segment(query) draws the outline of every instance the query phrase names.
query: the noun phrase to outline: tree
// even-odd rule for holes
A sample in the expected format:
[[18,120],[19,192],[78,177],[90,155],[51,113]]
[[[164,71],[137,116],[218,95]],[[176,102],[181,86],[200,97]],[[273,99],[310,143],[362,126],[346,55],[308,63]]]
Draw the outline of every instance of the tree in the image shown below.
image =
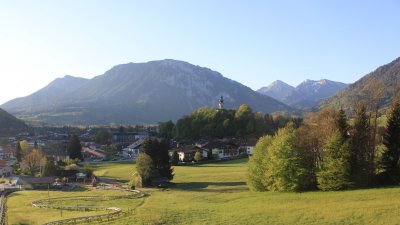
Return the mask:
[[327,142],[325,146],[325,153],[323,158],[323,162],[321,170],[317,173],[317,177],[318,187],[322,190],[341,190],[349,188],[352,184],[350,174],[350,158],[349,145],[348,141],[343,141],[341,132],[337,131]]
[[172,180],[174,175],[173,174],[173,170],[171,167],[170,160],[168,152],[169,146],[168,142],[164,139],[161,139],[161,141],[156,140],[158,139],[151,138],[147,138],[143,143],[141,147],[141,151],[147,154],[151,158],[153,163],[153,167],[160,175],[169,179],[170,180]]
[[272,136],[264,136],[259,139],[256,145],[253,150],[253,155],[249,157],[248,170],[248,180],[247,182],[250,187],[250,189],[257,191],[265,191],[265,188],[262,181],[265,173],[265,169],[266,165],[269,162],[265,161],[268,149],[271,144],[273,139]]
[[105,130],[100,130],[102,131],[98,131],[95,136],[95,142],[99,144],[109,144],[110,142],[111,136],[109,132]]
[[308,176],[307,171],[304,166],[304,159],[297,144],[296,138],[293,127],[286,127],[278,130],[277,134],[275,135],[267,152],[265,161],[266,163],[264,176],[262,182],[266,190],[273,191],[299,191],[303,190],[307,182],[306,180]]
[[53,176],[55,175],[58,168],[55,164],[54,159],[53,157],[47,157],[45,161],[46,162],[43,170],[41,174],[42,177]]
[[172,138],[173,136],[174,124],[171,120],[163,123],[159,123],[159,132],[161,137],[166,138]]
[[383,138],[383,143],[386,147],[386,151],[382,155],[382,159],[380,163],[380,168],[384,171],[380,174],[383,183],[388,184],[397,184],[400,180],[399,160],[400,152],[400,103],[396,101],[392,106],[391,113],[388,119],[386,130]]
[[28,142],[25,140],[21,141],[20,142],[20,146],[22,150],[23,155],[28,155],[26,154],[30,153],[31,149],[29,146]]
[[151,178],[153,174],[153,162],[150,156],[145,153],[141,152],[136,159],[136,170],[140,177],[143,185],[149,185],[151,181]]
[[77,159],[82,160],[83,158],[81,151],[82,146],[81,146],[79,138],[77,135],[72,135],[67,146],[67,150],[69,154],[71,160],[72,159]]
[[342,139],[345,140],[349,137],[348,134],[349,127],[347,123],[347,120],[346,115],[343,109],[340,109],[337,115],[336,120],[335,122],[338,130],[340,134]]
[[202,155],[201,155],[200,151],[196,151],[196,152],[194,156],[194,160],[198,162],[202,159]]
[[363,104],[359,104],[356,110],[356,114],[354,120],[354,125],[353,134],[351,138],[351,169],[352,179],[355,185],[362,187],[369,185],[374,172],[373,152],[371,144],[370,129],[369,123],[369,119],[366,113],[366,109]]
[[179,155],[177,151],[174,151],[171,158],[171,163],[173,166],[177,166],[179,163]]
[[21,162],[23,155],[21,146],[19,141],[17,141],[16,148],[16,157],[18,162]]
[[159,141],[158,144],[158,159],[156,165],[156,167],[161,176],[168,178],[170,180],[172,180],[174,176],[170,161],[169,152],[168,154],[169,145],[168,141],[165,139],[161,139],[160,143]]
[[33,149],[29,154],[25,155],[22,161],[22,169],[31,175],[35,175],[35,173],[40,171],[42,166],[44,166],[45,162],[45,158],[41,151],[37,149]]

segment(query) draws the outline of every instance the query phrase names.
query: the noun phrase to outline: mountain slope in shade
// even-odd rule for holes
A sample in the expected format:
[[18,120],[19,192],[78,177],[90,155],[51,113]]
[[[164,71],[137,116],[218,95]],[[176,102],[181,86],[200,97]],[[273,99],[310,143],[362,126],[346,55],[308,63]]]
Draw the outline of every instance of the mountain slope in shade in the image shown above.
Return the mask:
[[326,79],[316,81],[312,80],[307,80],[303,82],[296,87],[295,88],[285,83],[280,81],[276,81],[272,83],[267,87],[262,88],[258,90],[258,92],[267,95],[276,99],[295,108],[302,109],[313,108],[311,107],[317,106],[320,102],[333,95],[347,86],[348,85],[340,82],[331,81]]
[[271,84],[266,87],[263,87],[257,90],[257,92],[271,97],[279,101],[284,102],[288,95],[296,89],[285,82],[278,80],[271,83]]
[[[237,82],[224,77],[219,73],[210,69],[192,65],[186,62],[173,60],[163,60],[144,63],[131,63],[115,66],[104,74],[85,81],[75,80],[72,91],[61,92],[55,97],[48,93],[54,85],[50,85],[27,97],[10,101],[2,106],[19,117],[51,123],[86,124],[100,124],[119,123],[123,124],[152,123],[169,120],[175,120],[203,106],[211,106],[216,107],[220,96],[224,96],[226,108],[235,108],[242,104],[249,104],[254,110],[263,112],[290,111],[290,107],[267,96],[264,96]],[[41,105],[32,105],[28,107],[20,103],[36,95],[48,97]]]
[[2,109],[0,109],[0,134],[11,134],[20,132],[26,129],[27,127],[27,125],[25,123],[18,119],[13,116],[4,110]]
[[364,102],[368,106],[369,104],[373,104],[373,99],[379,97],[378,106],[382,108],[388,106],[391,102],[393,98],[394,89],[396,89],[395,86],[400,87],[400,58],[398,58],[393,61],[385,65],[381,66],[374,71],[366,75],[340,92],[334,96],[321,103],[320,107],[333,107],[337,108],[342,107],[345,109],[350,109],[354,107],[357,102]]

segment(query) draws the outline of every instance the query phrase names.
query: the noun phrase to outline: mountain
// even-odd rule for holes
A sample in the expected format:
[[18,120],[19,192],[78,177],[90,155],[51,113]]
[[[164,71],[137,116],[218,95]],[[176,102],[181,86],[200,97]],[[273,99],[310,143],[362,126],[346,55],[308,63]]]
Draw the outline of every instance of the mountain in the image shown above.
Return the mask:
[[27,127],[25,123],[13,116],[4,110],[2,109],[0,109],[0,134],[4,135],[7,134],[17,133],[25,130]]
[[279,101],[284,102],[286,98],[289,94],[290,93],[296,89],[285,82],[278,80],[271,83],[271,84],[266,87],[262,87],[256,91],[260,93],[269,96]]
[[[393,98],[395,89],[397,89],[397,93],[399,93],[400,81],[400,57],[385,65],[379,67],[374,71],[364,76],[353,84],[350,85],[345,89],[325,101],[321,103],[320,107],[332,107],[337,108],[341,107],[345,109],[350,110],[358,102],[364,102],[368,106],[377,102],[380,108],[387,107],[391,102]],[[375,99],[379,99],[376,102]]]
[[331,96],[335,94],[347,86],[348,85],[340,82],[331,81],[326,79],[316,81],[314,80],[307,80],[303,82],[296,87],[295,88],[285,83],[280,81],[276,81],[272,83],[267,87],[262,88],[257,91],[260,93],[265,94],[295,108],[302,109],[312,108],[317,105],[322,101]]
[[254,110],[263,112],[290,111],[290,107],[267,96],[262,95],[235,81],[225,78],[219,73],[210,69],[190,64],[186,62],[167,59],[159,61],[153,61],[145,63],[130,63],[115,66],[103,74],[89,80],[68,76],[57,79],[44,88],[29,96],[12,100],[2,105],[5,109],[21,118],[37,121],[60,124],[107,124],[111,123],[124,124],[132,124],[155,123],[160,121],[175,120],[203,106],[211,106],[216,107],[220,96],[224,97],[226,108],[235,108],[242,104],[249,104]]

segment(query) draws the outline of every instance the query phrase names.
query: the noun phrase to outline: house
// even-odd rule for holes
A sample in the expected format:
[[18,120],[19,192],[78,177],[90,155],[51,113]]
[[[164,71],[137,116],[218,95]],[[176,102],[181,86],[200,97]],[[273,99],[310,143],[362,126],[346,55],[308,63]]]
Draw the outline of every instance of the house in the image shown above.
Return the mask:
[[145,139],[139,139],[127,147],[123,149],[122,148],[122,153],[123,157],[126,157],[133,158],[138,156],[140,152],[141,145],[143,144],[144,140]]
[[208,151],[205,149],[203,149],[195,145],[180,145],[175,148],[169,150],[169,155],[172,156],[173,152],[177,152],[179,156],[179,160],[182,162],[187,162],[194,161],[194,157],[196,153],[197,152],[201,152],[203,158],[207,158],[208,154]]
[[223,159],[232,157],[239,156],[239,151],[238,146],[234,140],[230,139],[215,139],[217,140],[212,140],[202,146],[202,148],[209,152],[211,152],[214,159]]
[[251,155],[253,154],[253,150],[258,141],[258,139],[256,138],[250,138],[248,139],[240,139],[236,141],[236,143],[239,147],[239,154],[244,154]]
[[12,167],[15,162],[17,161],[13,160],[0,160],[0,176],[3,177],[8,177],[12,175],[13,167]]
[[96,150],[92,149],[88,147],[82,147],[82,153],[85,158],[100,158],[102,159],[106,157],[107,156],[103,153]]
[[53,184],[55,181],[54,177],[19,177],[19,178],[16,183],[16,185],[26,189],[42,189],[49,188],[51,184]]

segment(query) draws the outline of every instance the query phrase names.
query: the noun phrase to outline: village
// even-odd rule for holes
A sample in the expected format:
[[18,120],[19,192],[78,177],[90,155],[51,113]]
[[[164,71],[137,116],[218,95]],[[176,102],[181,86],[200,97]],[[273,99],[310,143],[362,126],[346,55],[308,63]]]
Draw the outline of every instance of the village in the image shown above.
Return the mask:
[[[71,134],[67,132],[52,131],[28,132],[22,132],[10,137],[6,138],[7,144],[0,148],[0,174],[1,178],[0,189],[12,188],[27,189],[56,189],[64,186],[64,189],[68,190],[68,183],[73,185],[85,184],[93,182],[94,176],[91,171],[85,171],[84,165],[112,162],[134,161],[141,151],[141,147],[145,140],[152,137],[157,138],[157,133],[151,131],[129,132],[119,131],[115,132],[103,130],[97,133],[107,133],[108,140],[96,142],[96,133],[91,129],[87,129],[80,132],[79,136],[81,147],[82,160],[74,163],[80,165],[75,167],[66,165],[71,162],[67,148]],[[215,139],[209,140],[201,139],[192,143],[184,143],[171,140],[168,152],[171,158],[176,153],[179,157],[179,162],[175,165],[188,165],[249,157],[252,153],[254,147],[257,142],[256,138],[241,139],[235,138],[225,138],[223,139]],[[16,156],[17,143],[19,143],[23,149],[39,149],[51,163],[52,161],[57,169],[52,176],[46,176],[42,173],[36,173],[34,176],[21,172]],[[196,153],[201,154],[201,160],[195,157]]]

